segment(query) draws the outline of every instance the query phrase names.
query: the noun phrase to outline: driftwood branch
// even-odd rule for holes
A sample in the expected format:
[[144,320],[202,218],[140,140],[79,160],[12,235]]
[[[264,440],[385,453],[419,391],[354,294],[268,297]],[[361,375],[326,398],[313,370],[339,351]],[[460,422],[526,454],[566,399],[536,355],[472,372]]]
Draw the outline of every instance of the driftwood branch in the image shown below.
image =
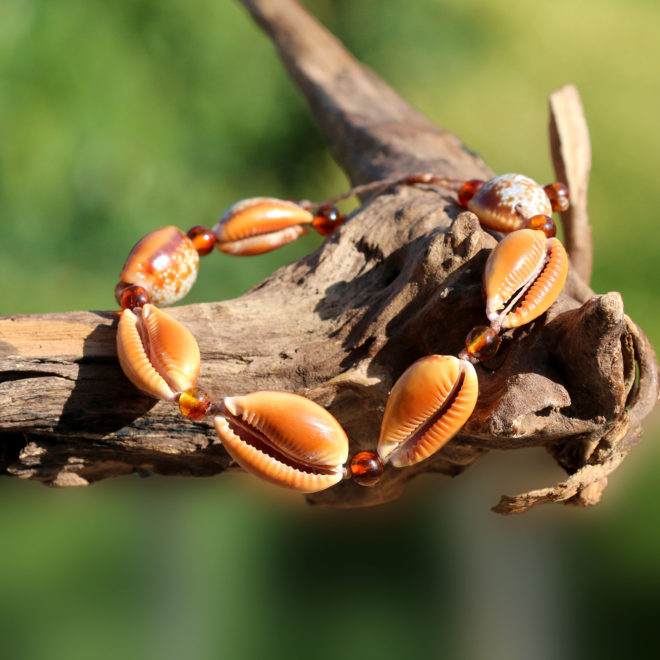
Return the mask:
[[558,181],[568,184],[571,196],[571,205],[561,216],[564,233],[564,241],[573,266],[587,285],[591,277],[593,257],[592,241],[587,209],[588,184],[591,167],[591,149],[588,129],[581,101],[577,89],[572,85],[567,85],[550,95],[550,139],[553,162]]
[[[281,269],[239,299],[177,308],[171,312],[197,336],[202,354],[201,384],[214,397],[265,389],[283,389],[304,394],[328,408],[343,424],[351,440],[351,452],[375,446],[386,397],[396,378],[416,359],[430,353],[458,354],[469,328],[485,320],[481,290],[481,270],[497,239],[482,230],[473,214],[460,212],[452,199],[433,187],[399,187],[366,203],[312,255]],[[567,481],[553,487],[502,500],[496,510],[504,513],[519,512],[539,502],[564,501],[585,505],[596,502],[608,476],[639,438],[641,420],[658,399],[658,377],[655,353],[642,332],[625,315],[619,293],[595,296],[574,267],[562,295],[546,315],[529,326],[506,335],[500,355],[478,368],[480,396],[477,408],[463,431],[433,458],[407,470],[388,469],[381,484],[368,490],[347,482],[312,497],[314,502],[343,506],[375,504],[398,496],[408,479],[426,471],[457,475],[489,450],[544,446],[568,473]],[[143,397],[129,385],[118,365],[115,348],[116,312],[8,316],[0,320],[0,471],[57,486],[82,485],[132,472],[205,477],[233,467],[208,421],[193,423],[182,418],[174,406]],[[338,161],[356,184],[423,170],[458,178],[488,178],[492,172],[453,135],[431,124],[353,57],[293,0],[242,0],[251,13],[272,38],[286,66],[302,90]]]

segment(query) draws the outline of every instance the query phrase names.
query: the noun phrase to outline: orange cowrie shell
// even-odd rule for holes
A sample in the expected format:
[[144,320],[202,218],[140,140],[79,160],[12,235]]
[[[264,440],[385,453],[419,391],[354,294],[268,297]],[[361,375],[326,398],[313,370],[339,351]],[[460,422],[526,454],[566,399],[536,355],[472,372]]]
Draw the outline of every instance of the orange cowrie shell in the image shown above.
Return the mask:
[[148,234],[135,245],[129,255],[120,276],[120,282],[115,291],[118,301],[124,286],[136,284],[147,290],[153,304],[165,306],[172,304],[185,296],[193,285],[197,277],[199,256],[190,238],[175,226],[168,226]]
[[543,188],[533,180],[520,174],[508,173],[499,176],[485,183],[467,203],[467,208],[477,215],[482,226],[499,232],[509,232],[523,228],[525,224],[525,219],[538,215],[552,215],[552,208],[548,196]]
[[524,229],[512,233],[504,238],[491,252],[484,270],[484,288],[486,296],[486,313],[494,329],[518,327],[530,322],[545,312],[557,298],[566,280],[568,269],[568,259],[565,249],[557,238],[547,238],[541,230]]
[[200,353],[196,340],[189,330],[165,312],[150,304],[132,310],[126,309],[122,312],[117,331],[117,351],[121,367],[128,378],[139,390],[152,397],[163,400],[174,401],[180,393],[193,386],[198,378],[200,363]]
[[215,428],[227,451],[243,468],[267,481],[289,489],[307,493],[320,491],[336,484],[343,478],[343,464],[348,460],[348,439],[341,425],[327,410],[305,397],[287,392],[261,391],[242,396],[225,398],[220,405],[221,413],[214,418]]
[[452,356],[430,355],[415,362],[402,374],[393,387],[386,405],[378,445],[378,454],[383,462],[389,461],[395,467],[411,466],[427,458],[444,446],[463,426],[472,413],[478,397],[478,383],[475,370],[470,362]]
[[222,252],[230,255],[249,256],[265,253],[294,241],[308,231],[307,226],[313,222],[313,214],[294,202],[265,197],[257,197],[239,201],[227,209],[213,229],[218,249]]

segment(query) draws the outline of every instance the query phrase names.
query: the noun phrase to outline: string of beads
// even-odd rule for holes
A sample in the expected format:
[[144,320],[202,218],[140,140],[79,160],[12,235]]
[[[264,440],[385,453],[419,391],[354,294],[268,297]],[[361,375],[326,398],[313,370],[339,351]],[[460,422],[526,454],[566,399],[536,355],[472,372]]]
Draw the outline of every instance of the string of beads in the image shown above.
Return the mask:
[[[528,323],[542,315],[558,297],[567,276],[568,257],[556,234],[552,213],[569,207],[568,188],[558,182],[543,187],[521,174],[504,174],[488,181],[450,179],[427,172],[360,185],[325,203],[259,197],[242,200],[228,208],[213,229],[197,225],[185,233],[172,225],[150,233],[133,246],[114,292],[122,311],[116,335],[119,362],[129,380],[148,396],[177,403],[181,414],[194,421],[211,415],[219,437],[229,454],[246,470],[280,486],[303,492],[322,491],[347,477],[364,486],[373,486],[382,476],[385,464],[403,468],[428,458],[451,440],[471,416],[478,399],[478,379],[474,365],[495,356],[501,344],[501,332]],[[327,410],[305,397],[287,392],[265,391],[213,401],[197,383],[201,359],[197,342],[188,329],[160,308],[182,299],[195,282],[200,257],[210,254],[214,247],[227,254],[245,256],[264,253],[297,239],[311,228],[327,236],[345,221],[334,204],[352,195],[379,195],[399,185],[436,185],[454,192],[459,205],[475,213],[483,227],[507,234],[490,254],[483,275],[488,325],[476,325],[468,334],[459,356],[429,355],[412,364],[394,384],[386,405],[376,451],[360,451],[349,460],[349,441],[341,425]]]

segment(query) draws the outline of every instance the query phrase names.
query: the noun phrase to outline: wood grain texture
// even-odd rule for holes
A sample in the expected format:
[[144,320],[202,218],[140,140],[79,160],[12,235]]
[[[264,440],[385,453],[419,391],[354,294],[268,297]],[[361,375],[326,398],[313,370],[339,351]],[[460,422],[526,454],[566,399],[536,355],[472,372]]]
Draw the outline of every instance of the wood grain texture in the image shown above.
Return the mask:
[[558,180],[568,185],[572,202],[569,208],[560,214],[562,222],[567,252],[576,271],[587,284],[590,282],[593,262],[593,253],[592,240],[587,208],[588,185],[591,168],[591,146],[588,128],[581,100],[577,89],[572,85],[567,85],[550,95],[550,144],[555,172]]
[[[457,355],[470,328],[486,320],[480,285],[485,260],[497,239],[481,229],[474,214],[461,212],[450,195],[431,186],[398,187],[366,203],[313,254],[280,270],[238,299],[178,307],[170,312],[197,336],[202,356],[200,383],[214,398],[265,389],[286,390],[306,395],[332,412],[347,430],[352,452],[375,447],[388,392],[399,375],[417,358],[433,353]],[[547,314],[526,327],[506,333],[500,355],[477,368],[481,393],[476,410],[462,432],[434,457],[407,470],[387,469],[380,485],[364,489],[348,481],[309,498],[315,503],[346,507],[374,504],[398,497],[407,481],[425,471],[456,475],[490,450],[545,446],[569,475],[566,483],[502,500],[496,510],[505,513],[520,512],[541,501],[567,501],[584,505],[596,502],[609,475],[640,436],[639,424],[658,399],[658,375],[655,354],[641,331],[626,317],[619,293],[596,296],[573,269],[563,293]],[[129,473],[208,477],[234,467],[207,420],[195,423],[182,418],[175,406],[144,397],[131,386],[119,368],[115,347],[116,312],[80,312],[65,314],[29,315],[0,318],[0,469],[3,473],[58,486],[82,485]],[[245,5],[273,40],[285,64],[304,93],[339,162],[356,183],[423,170],[460,178],[487,178],[491,171],[452,134],[433,126],[355,59],[293,0],[244,0]]]

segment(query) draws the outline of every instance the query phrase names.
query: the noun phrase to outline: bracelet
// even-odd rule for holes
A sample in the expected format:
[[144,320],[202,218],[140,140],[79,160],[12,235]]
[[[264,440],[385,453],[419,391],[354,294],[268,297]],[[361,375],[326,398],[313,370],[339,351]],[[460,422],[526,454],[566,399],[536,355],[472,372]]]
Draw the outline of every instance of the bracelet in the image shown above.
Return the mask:
[[[567,210],[569,203],[568,187],[558,182],[543,187],[521,174],[504,174],[488,181],[454,179],[423,173],[360,185],[333,199],[320,203],[260,197],[239,201],[227,209],[213,229],[197,225],[185,233],[172,225],[147,234],[131,249],[114,292],[121,309],[117,333],[117,352],[121,367],[132,384],[150,397],[177,403],[182,414],[194,421],[211,415],[219,438],[231,457],[247,471],[279,486],[307,493],[321,491],[349,477],[364,487],[378,483],[386,463],[401,469],[426,459],[448,443],[469,418],[478,400],[478,379],[474,365],[497,354],[501,341],[500,332],[529,323],[545,312],[556,300],[566,280],[569,257],[557,237],[552,212]],[[293,241],[312,228],[327,236],[346,220],[334,204],[354,194],[378,196],[398,185],[432,184],[454,192],[458,205],[474,212],[483,227],[507,234],[490,253],[482,279],[489,325],[476,325],[468,334],[460,355],[430,355],[417,360],[396,380],[386,404],[376,451],[360,451],[349,460],[349,441],[340,423],[322,406],[296,393],[265,390],[212,402],[204,390],[196,386],[200,365],[200,352],[192,332],[160,308],[184,298],[196,280],[200,256],[207,256],[215,247],[223,253],[240,256],[258,255]]]

